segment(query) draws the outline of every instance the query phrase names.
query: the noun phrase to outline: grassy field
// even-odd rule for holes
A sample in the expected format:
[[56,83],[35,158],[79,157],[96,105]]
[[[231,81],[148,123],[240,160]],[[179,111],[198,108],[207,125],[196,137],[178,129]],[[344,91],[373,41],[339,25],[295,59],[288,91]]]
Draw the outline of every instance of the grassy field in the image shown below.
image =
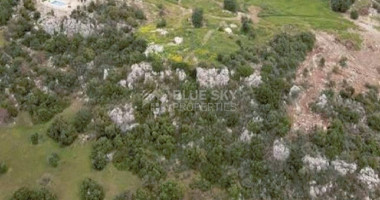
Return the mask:
[[[89,157],[91,149],[91,142],[82,144],[77,141],[69,147],[63,148],[58,145],[45,135],[45,131],[49,123],[35,126],[28,126],[29,121],[24,113],[23,118],[18,121],[18,125],[0,128],[0,160],[5,161],[9,168],[8,172],[4,175],[0,176],[0,199],[8,199],[13,192],[22,186],[35,187],[43,184],[43,179],[48,179],[52,180],[46,186],[58,195],[59,199],[66,200],[71,200],[78,199],[79,185],[84,178],[89,177],[99,182],[104,188],[106,192],[106,199],[111,199],[116,195],[125,190],[133,190],[137,188],[141,185],[140,179],[129,172],[116,170],[112,165],[108,165],[103,171],[99,172],[92,169]],[[47,156],[53,152],[58,153],[61,158],[60,165],[56,168],[50,167],[47,162]],[[30,141],[30,135],[37,132],[43,135],[43,142],[37,145],[32,145]],[[69,118],[73,115],[80,105],[79,103],[75,103],[61,114]]]
[[0,47],[2,47],[5,43],[5,41],[3,35],[3,30],[0,30]]
[[[259,45],[265,43],[276,34],[282,31],[295,32],[306,30],[323,30],[337,35],[342,39],[353,40],[354,43],[360,43],[356,35],[348,34],[347,29],[354,28],[354,24],[345,19],[339,14],[332,11],[327,0],[250,0],[240,1],[240,9],[250,16],[249,9],[252,5],[261,10],[259,14],[260,22],[254,25],[257,36],[255,40],[249,40],[244,36],[240,34],[240,20],[237,14],[227,12],[222,9],[223,4],[221,0],[209,0],[211,1],[197,0],[193,1],[187,0],[182,0],[180,4],[173,0],[148,0],[149,4],[154,6],[157,21],[151,21],[147,24],[141,27],[138,33],[150,42],[163,45],[165,50],[162,56],[172,59],[193,62],[199,60],[214,61],[218,53],[222,53],[227,54],[235,51],[239,48],[236,42],[238,39],[245,43],[253,45]],[[204,28],[196,29],[193,28],[190,21],[192,9],[197,7],[203,8],[204,12],[205,24]],[[163,5],[165,12],[164,18],[166,18],[168,35],[162,35],[156,31],[156,23],[160,17],[157,17],[159,4]],[[231,24],[237,24],[239,27],[233,30],[235,34],[229,35],[218,28],[222,27],[226,27]],[[170,44],[176,36],[184,38],[184,43],[177,46]],[[196,56],[196,60],[192,59]]]
[[264,28],[267,30],[266,37],[271,37],[280,31],[317,30],[326,31],[341,36],[346,35],[348,29],[355,27],[353,23],[345,19],[338,13],[333,12],[330,8],[329,1],[325,0],[249,0],[249,2],[261,8],[262,10],[259,15],[261,19],[259,26]]

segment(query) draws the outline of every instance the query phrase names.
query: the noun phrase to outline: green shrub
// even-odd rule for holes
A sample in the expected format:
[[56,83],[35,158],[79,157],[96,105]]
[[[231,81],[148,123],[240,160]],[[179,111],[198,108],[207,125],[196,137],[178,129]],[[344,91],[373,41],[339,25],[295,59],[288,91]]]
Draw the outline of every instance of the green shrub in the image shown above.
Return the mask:
[[254,70],[251,66],[245,65],[241,65],[243,66],[238,66],[236,70],[237,75],[240,77],[248,77],[253,74]]
[[236,0],[224,0],[224,9],[227,10],[231,11],[232,12],[237,12],[238,8],[238,4],[237,4]]
[[3,174],[5,174],[8,170],[8,168],[6,164],[4,163],[6,162],[0,162],[0,175]]
[[324,57],[322,57],[319,62],[319,67],[324,67],[326,62],[326,61]]
[[352,10],[350,13],[350,18],[356,20],[359,18],[359,15],[357,10]]
[[212,185],[211,184],[211,183],[206,180],[201,178],[199,178],[195,179],[191,184],[190,182],[190,188],[195,189],[200,189],[202,191],[206,191],[210,190]]
[[203,9],[199,8],[195,8],[193,11],[192,16],[192,22],[195,28],[201,28],[203,25]]
[[52,153],[47,157],[48,163],[51,167],[57,168],[55,167],[57,167],[60,160],[60,158],[58,154],[56,153]]
[[24,0],[23,3],[24,7],[28,10],[33,11],[36,9],[34,5],[34,2],[31,0]]
[[34,11],[33,18],[34,20],[38,20],[41,16],[40,12],[36,11],[35,13]]
[[64,146],[67,146],[73,143],[77,136],[77,134],[72,126],[65,120],[60,116],[56,118],[50,126],[47,131],[48,136],[60,144]]
[[93,144],[91,155],[92,164],[93,168],[97,170],[101,170],[105,168],[107,164],[107,161],[106,154],[112,150],[113,148],[112,141],[105,137],[101,137],[103,138],[98,139],[94,145]]
[[358,113],[352,110],[351,108],[347,107],[339,106],[341,107],[337,107],[336,110],[338,112],[338,116],[340,120],[345,121],[343,122],[353,123],[355,124],[359,122],[359,117],[360,117]]
[[90,110],[86,109],[82,109],[78,111],[74,117],[72,122],[75,129],[78,133],[81,133],[86,130],[86,129],[92,118],[92,114]]
[[30,139],[33,145],[37,145],[39,142],[39,134],[37,133],[35,133],[31,135]]
[[380,131],[380,113],[376,113],[378,114],[374,114],[368,117],[368,123],[369,127],[373,129],[373,130]]
[[105,195],[103,187],[93,180],[89,178],[87,178],[83,181],[82,182],[80,188],[80,199],[83,200],[103,200],[105,197]]
[[58,199],[57,196],[52,193],[48,190],[44,188],[31,190],[25,187],[23,187],[14,192],[14,193],[10,199],[11,200],[56,200]]
[[17,1],[11,0],[3,0],[1,1],[0,2],[0,25],[5,25],[7,22],[11,17],[14,10],[13,9],[13,5],[14,7],[17,3]]
[[331,7],[333,11],[338,12],[346,12],[350,7],[354,1],[355,0],[330,0],[331,2]]
[[159,188],[158,200],[178,200],[183,199],[183,191],[177,183],[172,181],[168,181],[166,182],[161,184]]
[[252,39],[256,38],[254,37],[256,36],[253,28],[251,19],[250,19],[247,17],[243,16],[241,19],[242,26],[241,28],[241,32],[247,35]]
[[347,63],[348,59],[347,57],[342,57],[339,61],[340,66],[343,67],[347,67]]

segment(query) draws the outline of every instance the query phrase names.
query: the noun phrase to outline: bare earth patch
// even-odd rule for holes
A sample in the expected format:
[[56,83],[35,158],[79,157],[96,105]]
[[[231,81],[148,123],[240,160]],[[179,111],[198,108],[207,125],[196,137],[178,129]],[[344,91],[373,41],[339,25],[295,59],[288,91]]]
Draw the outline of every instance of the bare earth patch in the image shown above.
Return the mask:
[[[288,107],[288,112],[293,122],[292,127],[292,131],[301,130],[308,132],[315,126],[326,128],[328,125],[328,120],[323,118],[319,115],[311,111],[310,104],[316,101],[320,95],[322,91],[328,88],[327,84],[331,81],[335,82],[334,90],[339,91],[342,87],[344,81],[354,88],[356,93],[360,93],[366,90],[365,84],[380,85],[380,32],[375,28],[377,24],[373,24],[374,21],[362,16],[360,20],[354,22],[360,29],[359,33],[363,40],[362,48],[357,51],[340,42],[332,35],[322,32],[316,32],[316,46],[299,68],[296,74],[295,84],[305,87],[303,91],[295,101]],[[347,58],[347,67],[342,67],[339,63],[342,58]],[[324,58],[326,62],[323,67],[319,65],[321,58]]]
[[249,16],[251,19],[255,24],[259,23],[260,19],[258,16],[261,10],[261,8],[259,7],[251,6],[248,8],[249,14]]

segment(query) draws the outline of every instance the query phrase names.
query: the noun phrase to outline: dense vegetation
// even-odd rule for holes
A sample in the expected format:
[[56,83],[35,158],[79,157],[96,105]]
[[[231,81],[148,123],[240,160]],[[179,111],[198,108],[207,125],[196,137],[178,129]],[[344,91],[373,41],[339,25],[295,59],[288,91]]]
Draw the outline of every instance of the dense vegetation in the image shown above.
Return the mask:
[[331,0],[331,6],[334,11],[339,12],[346,12],[354,2],[356,0]]
[[103,200],[105,196],[104,189],[98,183],[91,179],[88,178],[82,181],[80,188],[80,199],[83,200]]
[[[354,186],[358,196],[365,191],[359,183],[339,177],[330,170],[320,174],[314,173],[304,167],[302,158],[306,155],[324,155],[329,159],[343,158],[357,161],[360,168],[368,166],[376,170],[380,169],[378,159],[380,155],[379,141],[375,136],[380,130],[380,105],[377,88],[369,86],[368,93],[356,95],[352,87],[347,85],[338,95],[332,90],[323,91],[327,97],[329,106],[320,108],[316,102],[312,109],[332,122],[327,130],[315,129],[312,134],[296,133],[289,143],[290,154],[286,161],[275,161],[270,155],[274,141],[287,137],[291,127],[291,120],[286,112],[286,105],[291,100],[290,93],[297,68],[314,46],[316,36],[309,32],[280,31],[269,42],[258,46],[236,39],[239,50],[233,53],[218,54],[216,61],[211,63],[188,63],[145,54],[148,47],[147,41],[136,36],[134,30],[146,18],[143,12],[136,7],[111,1],[104,3],[91,2],[87,7],[79,7],[72,12],[70,17],[78,21],[96,19],[100,28],[86,36],[79,34],[69,35],[63,32],[49,34],[42,29],[33,27],[39,16],[32,2],[25,0],[18,16],[11,18],[8,12],[12,11],[13,2],[2,1],[7,12],[0,13],[2,24],[10,23],[7,27],[9,41],[0,51],[0,90],[4,95],[0,96],[0,107],[6,109],[13,118],[24,111],[29,113],[34,123],[47,123],[46,135],[62,147],[68,148],[81,136],[91,141],[91,151],[89,156],[93,170],[100,171],[113,164],[117,169],[133,172],[144,182],[136,191],[127,191],[115,197],[115,200],[128,199],[143,200],[148,199],[171,200],[182,199],[189,188],[206,193],[220,187],[227,199],[309,199],[310,180],[316,180],[321,184],[332,180],[342,188],[349,190]],[[200,86],[197,68],[226,69],[232,74],[228,85],[220,86],[216,89],[236,91],[236,96],[231,101],[237,105],[237,109],[232,111],[218,110],[203,111],[199,110],[184,111],[177,108],[157,115],[153,106],[164,104],[158,96],[148,103],[146,93],[170,95],[171,91],[178,90],[190,94],[199,90],[207,90],[206,98],[199,103],[215,103],[211,96],[213,90]],[[121,84],[133,70],[131,65],[142,62],[152,63],[153,81],[140,81],[133,87]],[[107,192],[97,181],[87,177],[79,186],[79,197],[83,200],[104,200]],[[124,132],[110,116],[111,110],[130,103],[136,124]],[[13,193],[13,200],[53,200],[58,198],[46,189],[35,189],[22,188]],[[257,28],[248,17],[242,17],[240,32],[250,40],[256,39]],[[196,29],[205,26],[205,10],[196,7],[191,14],[191,23]],[[85,105],[68,118],[59,115],[74,99],[82,99]],[[346,12],[353,1],[331,0],[332,10],[339,12]],[[49,152],[45,160],[50,167],[60,167],[60,154]],[[157,78],[168,71],[184,72],[186,81],[168,77]],[[236,0],[225,0],[223,8],[236,13],[240,8]],[[261,76],[260,84],[256,86],[243,85],[242,81],[253,75]],[[34,133],[28,141],[35,145],[42,143],[42,133]],[[157,28],[166,27],[167,21],[162,17],[157,24]],[[4,163],[0,163],[0,174],[6,173],[8,168]],[[346,200],[345,191],[336,191],[337,196]],[[347,60],[342,58],[340,64],[344,68]],[[247,131],[249,139],[240,137]],[[325,60],[320,60],[320,67],[325,66]],[[195,103],[191,100],[185,100],[187,104]],[[193,198],[201,198],[201,194]]]
[[31,189],[23,187],[22,187],[15,192],[11,198],[11,200],[57,200],[57,197],[48,190],[44,188],[38,189]]

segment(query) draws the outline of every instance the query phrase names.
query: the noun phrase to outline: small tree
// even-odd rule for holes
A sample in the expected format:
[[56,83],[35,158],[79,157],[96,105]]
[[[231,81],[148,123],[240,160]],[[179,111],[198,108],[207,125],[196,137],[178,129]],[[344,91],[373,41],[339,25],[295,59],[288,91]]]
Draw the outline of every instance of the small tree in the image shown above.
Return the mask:
[[81,109],[81,110],[77,112],[75,116],[73,121],[73,125],[76,131],[79,133],[83,132],[86,129],[92,118],[92,113],[87,109]]
[[183,192],[182,190],[176,182],[170,181],[168,181],[160,185],[159,191],[159,195],[158,199],[163,200],[178,200],[183,198]]
[[238,4],[237,4],[236,0],[224,0],[224,9],[227,10],[231,11],[232,12],[237,12],[238,8]]
[[50,137],[60,144],[65,146],[69,145],[73,143],[77,136],[77,134],[72,126],[66,121],[61,117],[58,117],[51,125],[48,130],[47,133],[49,137]]
[[80,199],[83,200],[103,200],[105,196],[104,190],[103,187],[93,180],[89,178],[87,178],[81,183],[80,190]]
[[242,33],[247,35],[254,40],[255,36],[254,30],[252,24],[252,20],[247,17],[246,18],[245,16],[241,18],[242,28],[241,26],[241,31]]
[[59,163],[60,158],[57,153],[52,153],[48,156],[47,161],[48,159],[48,164],[52,167],[56,168],[58,165],[58,161]]
[[30,139],[33,145],[37,145],[39,142],[39,134],[37,133],[35,133],[31,135]]
[[338,12],[346,12],[350,7],[354,1],[355,0],[331,0],[331,7],[333,11]]
[[10,199],[11,200],[57,200],[57,196],[48,190],[44,188],[38,189],[32,189],[34,190],[24,187],[22,187],[16,191]]
[[192,22],[195,28],[201,28],[203,25],[203,9],[199,8],[197,8],[193,10],[192,18]]
[[7,172],[8,168],[4,162],[0,162],[0,175],[3,174],[5,174]]
[[352,10],[350,14],[350,18],[354,20],[357,20],[359,17],[358,11],[356,10]]

